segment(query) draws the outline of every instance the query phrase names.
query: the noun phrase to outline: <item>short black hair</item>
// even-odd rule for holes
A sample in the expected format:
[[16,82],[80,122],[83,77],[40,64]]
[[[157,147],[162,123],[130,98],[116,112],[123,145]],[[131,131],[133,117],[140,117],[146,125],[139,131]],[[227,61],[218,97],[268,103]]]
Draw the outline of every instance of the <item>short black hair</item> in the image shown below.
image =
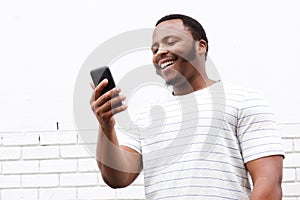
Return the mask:
[[204,29],[200,23],[196,20],[188,16],[180,14],[169,14],[171,15],[167,15],[158,20],[155,26],[156,26],[162,22],[169,20],[176,19],[181,19],[185,27],[187,27],[193,37],[193,39],[198,41],[198,40],[202,39],[207,42],[206,52],[205,56],[207,57],[208,47],[208,41],[205,30]]

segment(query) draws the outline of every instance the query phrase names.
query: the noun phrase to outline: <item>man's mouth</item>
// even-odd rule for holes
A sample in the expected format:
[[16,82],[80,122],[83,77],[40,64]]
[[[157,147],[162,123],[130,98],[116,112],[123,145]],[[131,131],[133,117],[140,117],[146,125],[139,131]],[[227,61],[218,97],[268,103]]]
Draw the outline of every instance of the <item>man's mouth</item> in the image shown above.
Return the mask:
[[169,60],[165,62],[163,62],[160,64],[160,68],[163,69],[164,69],[170,66],[175,63],[176,60],[175,59],[173,60]]

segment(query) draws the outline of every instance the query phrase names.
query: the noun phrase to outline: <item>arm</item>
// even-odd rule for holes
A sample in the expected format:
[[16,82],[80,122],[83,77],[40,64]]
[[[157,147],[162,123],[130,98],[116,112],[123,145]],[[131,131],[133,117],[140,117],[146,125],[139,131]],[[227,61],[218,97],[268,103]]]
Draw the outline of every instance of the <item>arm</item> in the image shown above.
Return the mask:
[[115,188],[125,187],[131,184],[139,174],[142,168],[141,155],[133,149],[119,145],[118,140],[114,126],[115,124],[114,114],[124,111],[128,107],[125,105],[116,108],[112,108],[112,106],[126,99],[125,97],[119,96],[115,96],[116,93],[120,93],[120,89],[113,89],[109,91],[102,95],[100,95],[102,90],[108,83],[108,81],[104,80],[95,88],[93,93],[90,101],[91,107],[96,116],[99,123],[99,129],[96,153],[97,163],[102,175],[103,179],[110,187]]
[[270,156],[257,159],[246,163],[246,166],[251,176],[253,184],[253,190],[251,194],[251,200],[280,200],[282,197],[282,192],[281,185],[282,179],[283,157],[278,155],[274,156]]

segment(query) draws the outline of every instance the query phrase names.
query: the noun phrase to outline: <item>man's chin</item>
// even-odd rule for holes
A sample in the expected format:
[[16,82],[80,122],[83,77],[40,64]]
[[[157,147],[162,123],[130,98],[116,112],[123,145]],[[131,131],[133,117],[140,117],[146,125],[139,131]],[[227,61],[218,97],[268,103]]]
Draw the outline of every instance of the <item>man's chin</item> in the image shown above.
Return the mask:
[[172,86],[177,85],[175,84],[179,82],[179,77],[174,77],[176,78],[165,79],[165,82],[167,86]]
[[168,86],[173,86],[179,83],[183,77],[183,76],[179,74],[175,69],[174,71],[171,71],[174,73],[169,73],[165,74],[159,73],[160,74],[156,73],[163,78],[165,80],[165,84]]

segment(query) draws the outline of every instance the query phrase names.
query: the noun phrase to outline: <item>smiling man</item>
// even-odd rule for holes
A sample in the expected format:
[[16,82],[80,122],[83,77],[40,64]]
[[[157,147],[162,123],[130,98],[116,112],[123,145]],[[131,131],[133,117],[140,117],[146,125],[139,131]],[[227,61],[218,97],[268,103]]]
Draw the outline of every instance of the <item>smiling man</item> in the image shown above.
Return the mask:
[[[283,151],[280,136],[276,130],[276,124],[271,110],[262,96],[257,92],[217,80],[210,79],[206,74],[205,67],[208,49],[208,42],[205,31],[199,22],[187,16],[175,14],[163,17],[157,23],[153,33],[152,44],[153,61],[156,71],[173,90],[166,101],[162,102],[161,106],[166,109],[166,119],[155,133],[149,135],[141,133],[140,137],[125,137],[119,138],[115,128],[115,122],[114,115],[127,109],[126,104],[116,108],[111,106],[125,100],[123,96],[114,97],[113,93],[120,93],[120,89],[114,89],[100,96],[101,91],[107,84],[107,80],[102,81],[94,90],[90,103],[99,123],[99,133],[97,149],[97,161],[104,180],[108,185],[114,188],[125,187],[131,184],[144,168],[146,199],[229,199],[244,200],[281,199],[282,193],[281,188]],[[182,101],[181,108],[182,112],[174,105],[177,100]],[[248,174],[252,177],[253,188],[251,186]],[[160,120],[164,120],[162,115]]]
[[[205,62],[207,54],[206,54],[208,47],[208,43],[205,32],[201,25],[196,23],[188,18],[185,18],[194,26],[201,30],[197,32],[187,26],[184,25],[182,19],[172,19],[170,15],[169,18],[162,18],[157,24],[153,36],[152,53],[153,51],[153,62],[156,68],[157,74],[163,77],[167,84],[173,86],[174,94],[177,95],[187,94],[193,91],[199,90],[213,84],[215,81],[208,79],[205,69]],[[192,90],[186,89],[190,86],[192,86]],[[176,17],[176,14],[171,16]]]

